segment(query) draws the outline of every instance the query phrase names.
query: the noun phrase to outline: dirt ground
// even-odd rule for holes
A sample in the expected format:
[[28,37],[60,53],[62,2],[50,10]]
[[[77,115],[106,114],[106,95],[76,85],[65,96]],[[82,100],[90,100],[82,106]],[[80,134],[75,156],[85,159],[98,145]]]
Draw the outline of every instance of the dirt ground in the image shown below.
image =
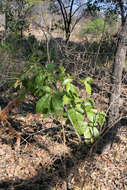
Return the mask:
[[[48,118],[44,118],[42,114],[38,115],[35,112],[35,102],[34,98],[28,96],[25,102],[21,104],[18,108],[11,110],[7,119],[18,135],[12,136],[11,135],[6,123],[4,128],[0,126],[0,190],[120,190],[126,190],[127,188],[127,122],[126,117],[120,124],[110,150],[106,151],[98,151],[89,155],[90,147],[84,144],[79,142],[79,140],[72,130],[55,121],[52,117]],[[3,110],[9,101],[9,100],[5,98],[5,95],[2,91],[0,100],[0,104]],[[105,98],[101,100],[97,92],[93,94],[96,96],[96,102],[101,105]],[[101,139],[98,144],[103,144],[103,139]],[[124,90],[125,96],[127,92]],[[106,105],[105,101],[104,105]]]

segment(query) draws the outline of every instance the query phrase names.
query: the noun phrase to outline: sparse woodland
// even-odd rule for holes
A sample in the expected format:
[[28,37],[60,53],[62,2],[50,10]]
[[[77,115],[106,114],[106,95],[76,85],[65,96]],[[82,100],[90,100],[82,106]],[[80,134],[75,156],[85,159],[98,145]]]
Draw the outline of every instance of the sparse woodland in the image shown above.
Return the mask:
[[75,0],[1,0],[0,3],[0,110],[0,190],[120,190],[127,190],[127,86],[127,60],[126,56],[127,40],[127,3],[125,0],[107,1],[99,0],[95,1]]

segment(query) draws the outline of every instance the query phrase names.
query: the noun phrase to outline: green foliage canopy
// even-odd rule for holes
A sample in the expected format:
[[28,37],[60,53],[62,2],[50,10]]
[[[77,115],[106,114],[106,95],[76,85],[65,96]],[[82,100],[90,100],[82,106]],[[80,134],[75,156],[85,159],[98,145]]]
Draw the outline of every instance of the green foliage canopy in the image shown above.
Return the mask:
[[65,72],[65,68],[63,66],[57,67],[55,63],[51,62],[45,66],[37,65],[30,66],[31,69],[27,73],[22,75],[20,81],[20,85],[22,82],[22,87],[21,91],[23,91],[26,93],[30,93],[37,97],[36,110],[37,113],[42,113],[46,117],[52,116],[53,117],[60,122],[63,120],[65,121],[65,125],[71,127],[75,131],[79,138],[83,135],[85,143],[93,143],[95,139],[99,136],[101,129],[105,119],[105,112],[99,112],[95,107],[94,99],[90,97],[92,92],[91,83],[93,83],[93,79],[89,78],[89,77],[84,79],[78,80],[85,88],[87,95],[86,97],[80,97],[78,88],[74,84],[75,79],[71,76]]
[[96,19],[95,19],[92,21],[85,27],[84,32],[85,33],[99,35],[103,33],[106,33],[108,31],[109,27],[108,23],[102,18],[98,18]]

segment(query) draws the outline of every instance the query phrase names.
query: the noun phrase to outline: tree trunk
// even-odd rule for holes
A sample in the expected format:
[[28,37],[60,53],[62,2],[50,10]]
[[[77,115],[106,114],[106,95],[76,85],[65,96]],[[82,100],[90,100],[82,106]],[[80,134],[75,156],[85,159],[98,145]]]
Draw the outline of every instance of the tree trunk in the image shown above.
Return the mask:
[[110,148],[112,140],[113,140],[114,134],[116,134],[117,131],[116,124],[119,118],[120,99],[121,92],[121,88],[122,74],[125,62],[126,57],[127,43],[127,19],[126,17],[124,24],[120,33],[120,38],[119,40],[117,49],[115,58],[113,67],[112,80],[111,94],[110,99],[109,115],[108,120],[108,129],[112,128],[111,129],[110,134],[109,134],[107,139],[108,141],[108,146],[107,144],[105,149],[104,147],[104,151],[106,148],[106,150]]
[[66,36],[65,43],[67,44],[70,38],[70,30],[67,29],[65,32],[66,32]]
[[127,17],[126,20],[123,26],[120,34],[120,38],[119,40],[117,49],[114,63],[113,68],[112,81],[112,85],[110,101],[109,117],[108,124],[109,127],[114,124],[119,117],[119,107],[120,103],[121,87],[122,74],[125,62],[126,57],[127,41]]

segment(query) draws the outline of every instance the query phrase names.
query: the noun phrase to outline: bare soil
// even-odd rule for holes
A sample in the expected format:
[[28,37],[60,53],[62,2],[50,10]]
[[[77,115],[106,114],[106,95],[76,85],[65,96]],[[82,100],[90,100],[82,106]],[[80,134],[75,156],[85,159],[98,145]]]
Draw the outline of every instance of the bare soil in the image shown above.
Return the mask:
[[[0,190],[120,190],[126,190],[127,188],[127,129],[126,110],[123,111],[123,105],[122,103],[121,111],[125,116],[118,128],[116,136],[115,136],[110,150],[106,151],[98,150],[90,155],[89,152],[92,147],[79,142],[79,140],[73,131],[60,123],[55,121],[52,117],[48,118],[44,118],[42,114],[39,115],[35,113],[35,99],[29,95],[25,102],[18,108],[12,110],[8,117],[8,120],[12,127],[16,130],[20,137],[17,140],[17,136],[11,136],[5,123],[5,129],[1,125],[0,132]],[[104,97],[103,88],[100,83],[102,92],[99,92],[94,89],[93,95],[100,110],[107,107],[108,99]],[[6,97],[5,92],[1,92],[0,104],[3,110],[9,101]],[[122,90],[125,98],[127,96],[127,92],[124,86]],[[103,137],[99,142],[99,145],[104,143]],[[126,103],[125,99],[122,99],[124,103]],[[99,81],[97,81],[98,85]]]

